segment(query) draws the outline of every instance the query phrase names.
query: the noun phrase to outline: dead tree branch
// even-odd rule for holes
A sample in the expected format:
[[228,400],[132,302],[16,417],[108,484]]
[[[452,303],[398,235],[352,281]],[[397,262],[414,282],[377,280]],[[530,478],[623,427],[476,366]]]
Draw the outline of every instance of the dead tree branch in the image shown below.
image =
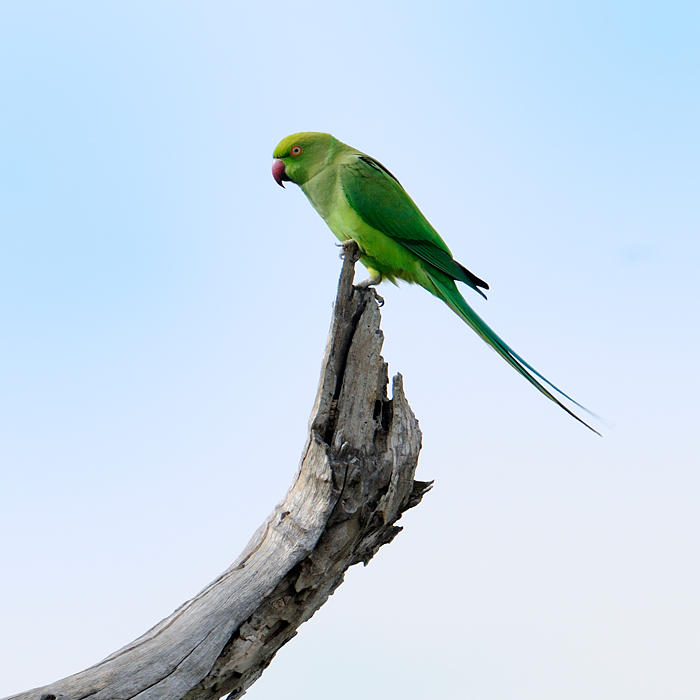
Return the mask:
[[378,304],[373,293],[352,288],[356,252],[349,251],[344,262],[308,437],[296,477],[287,495],[255,533],[247,547],[227,571],[149,631],[93,667],[52,684],[12,696],[12,700],[127,700],[182,699],[239,698],[262,673],[280,647],[294,636],[300,624],[309,619],[342,582],[346,569],[357,562],[366,562],[401,530],[394,524],[405,510],[416,505],[430,484],[413,480],[421,441],[419,426],[404,396],[401,375],[393,378],[393,398],[387,398],[388,369],[380,354],[383,339]]

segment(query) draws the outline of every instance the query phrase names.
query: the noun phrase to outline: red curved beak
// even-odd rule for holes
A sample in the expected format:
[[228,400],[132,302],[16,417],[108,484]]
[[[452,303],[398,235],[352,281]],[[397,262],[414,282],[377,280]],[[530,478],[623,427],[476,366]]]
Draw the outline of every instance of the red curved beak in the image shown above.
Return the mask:
[[290,181],[289,177],[286,175],[285,166],[283,161],[279,159],[274,159],[272,166],[272,174],[277,184],[284,188],[283,181]]

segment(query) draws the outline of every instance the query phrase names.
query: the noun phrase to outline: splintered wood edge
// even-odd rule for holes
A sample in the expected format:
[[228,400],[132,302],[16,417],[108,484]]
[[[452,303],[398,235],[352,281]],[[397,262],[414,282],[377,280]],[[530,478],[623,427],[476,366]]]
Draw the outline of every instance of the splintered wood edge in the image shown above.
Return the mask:
[[393,377],[392,398],[387,398],[388,369],[380,353],[383,340],[379,309],[373,292],[352,288],[356,250],[344,259],[317,395],[309,423],[309,433],[296,477],[286,496],[254,534],[241,555],[218,578],[143,635],[90,668],[49,685],[15,695],[5,700],[137,700],[180,699],[238,698],[259,677],[277,652],[333,593],[351,564],[367,561],[402,529],[394,524],[405,510],[418,504],[432,483],[413,481],[422,439],[417,421],[405,397],[401,375]]

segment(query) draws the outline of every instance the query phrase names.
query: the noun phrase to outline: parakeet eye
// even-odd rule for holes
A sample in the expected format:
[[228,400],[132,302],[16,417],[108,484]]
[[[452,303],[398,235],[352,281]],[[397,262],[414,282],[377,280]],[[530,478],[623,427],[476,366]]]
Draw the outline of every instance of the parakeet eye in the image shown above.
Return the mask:
[[290,154],[293,156],[297,156],[301,154],[302,150],[301,146],[297,145],[294,145],[290,150]]

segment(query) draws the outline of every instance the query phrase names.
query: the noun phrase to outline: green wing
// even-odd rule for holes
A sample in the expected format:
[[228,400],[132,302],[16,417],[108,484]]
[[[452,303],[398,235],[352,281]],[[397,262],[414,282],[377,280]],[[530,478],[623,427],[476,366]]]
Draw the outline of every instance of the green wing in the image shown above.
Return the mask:
[[379,162],[365,155],[360,155],[340,169],[340,182],[348,202],[357,213],[367,224],[389,236],[427,263],[451,278],[465,283],[484,296],[479,287],[489,289],[488,284],[476,276],[455,260],[446,244],[426,219],[395,177]]
[[429,283],[425,287],[449,305],[472,329],[519,373],[542,393],[568,413],[593,431],[598,432],[566,406],[558,396],[566,399],[585,411],[590,412],[552,383],[504,342],[476,313],[459,293],[454,280],[462,281],[480,293],[479,286],[488,289],[488,285],[454,260],[449,249],[393,175],[378,162],[362,154],[357,154],[340,169],[340,182],[348,202],[365,223],[395,240],[422,260]]

